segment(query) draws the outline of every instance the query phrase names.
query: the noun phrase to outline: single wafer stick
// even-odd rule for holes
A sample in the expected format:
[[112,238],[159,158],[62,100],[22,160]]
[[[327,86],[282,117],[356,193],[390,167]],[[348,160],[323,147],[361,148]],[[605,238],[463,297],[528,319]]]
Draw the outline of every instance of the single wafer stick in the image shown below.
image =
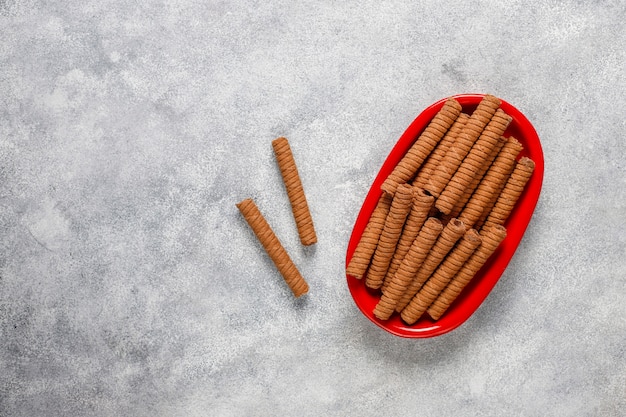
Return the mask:
[[452,177],[461,163],[493,116],[500,105],[502,101],[491,95],[486,95],[481,101],[468,120],[462,130],[458,135],[454,143],[450,146],[441,162],[429,178],[423,188],[428,191],[436,197],[438,197]]
[[440,211],[445,214],[449,214],[470,184],[478,174],[482,167],[498,144],[502,135],[511,122],[512,118],[499,108],[492,118],[470,150],[438,198],[435,204]]
[[382,292],[386,290],[388,284],[404,258],[427,218],[431,207],[435,199],[420,188],[413,186],[414,190],[413,200],[410,213],[407,218],[400,238],[397,245],[382,286]]
[[458,218],[464,222],[469,228],[473,227],[480,231],[480,225],[491,209],[515,166],[517,156],[522,149],[522,144],[513,137],[509,137],[492,164],[487,171],[473,194],[461,212]]
[[374,309],[374,315],[381,320],[387,320],[394,313],[397,301],[401,298],[415,274],[431,249],[442,230],[443,226],[438,219],[432,217],[425,221],[425,222],[393,277],[389,283],[381,298]]
[[300,297],[308,292],[309,287],[277,237],[266,220],[261,213],[252,199],[245,199],[236,205],[273,262],[296,297]]
[[422,315],[461,268],[474,252],[481,242],[481,238],[477,231],[473,229],[469,229],[455,247],[405,308],[402,310],[401,317],[406,323],[410,325],[414,324]]
[[288,140],[284,137],[280,137],[271,142],[277,160],[290,202],[295,220],[301,243],[306,246],[311,245],[317,242],[317,238],[312,218],[299,174]]
[[470,116],[465,113],[461,113],[445,135],[425,161],[419,170],[415,179],[412,185],[423,188],[432,173],[440,163],[447,151],[454,142],[457,136],[462,130]]
[[493,225],[503,225],[508,218],[529,179],[534,171],[535,165],[534,161],[527,157],[522,157],[517,163],[515,168],[511,174],[491,211],[482,227],[484,228]]
[[375,252],[369,269],[367,273],[365,283],[367,287],[377,289],[381,287],[394,252],[404,224],[410,211],[413,198],[413,189],[411,185],[407,184],[400,184],[397,189],[388,214]]
[[501,136],[492,150],[488,158],[483,164],[468,187],[467,187],[462,196],[457,202],[450,214],[451,217],[459,217],[459,215],[482,180],[485,174],[507,141],[507,137]]
[[451,98],[447,100],[442,108],[434,117],[425,129],[384,182],[381,186],[382,190],[390,194],[394,194],[399,184],[405,183],[411,179],[416,173],[421,165],[455,121],[461,112],[461,106],[457,100]]
[[396,311],[401,312],[406,306],[421,287],[425,281],[429,278],[456,243],[465,233],[465,227],[462,221],[455,219],[451,219],[440,234],[435,244],[431,250],[405,292],[396,305]]
[[463,266],[431,305],[427,311],[431,318],[437,320],[441,317],[462,291],[486,262],[506,236],[506,230],[503,226],[495,225],[481,231],[482,243]]
[[386,193],[382,193],[377,204],[371,216],[352,256],[348,264],[346,271],[347,274],[356,278],[361,279],[365,273],[371,261],[371,259],[375,251],[388,214],[391,206],[392,197]]

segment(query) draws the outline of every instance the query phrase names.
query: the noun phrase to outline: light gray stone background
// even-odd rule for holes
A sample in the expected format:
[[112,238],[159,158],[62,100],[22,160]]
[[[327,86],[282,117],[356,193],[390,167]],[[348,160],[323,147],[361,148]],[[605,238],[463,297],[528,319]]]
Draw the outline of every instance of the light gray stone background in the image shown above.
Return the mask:
[[[626,414],[626,167],[626,4],[622,1],[474,1],[470,2],[402,1],[40,1],[0,0],[0,416],[622,416]],[[345,250],[362,200],[391,147],[422,109],[445,96],[469,92],[492,93],[517,106],[534,123],[544,146],[546,170],[542,195],[525,237],[503,277],[480,309],[459,329],[434,339],[406,340],[384,332],[361,315],[349,295],[344,274]],[[295,300],[234,205],[248,196],[254,198],[311,286],[308,296]],[[291,140],[320,240],[314,249],[301,247],[270,143],[281,134]]]

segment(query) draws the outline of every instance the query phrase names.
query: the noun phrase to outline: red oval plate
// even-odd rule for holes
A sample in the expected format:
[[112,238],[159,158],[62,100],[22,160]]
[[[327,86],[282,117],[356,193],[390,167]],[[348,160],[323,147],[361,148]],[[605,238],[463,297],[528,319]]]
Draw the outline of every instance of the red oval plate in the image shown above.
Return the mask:
[[[437,336],[448,332],[458,327],[468,319],[486,298],[501,276],[516,250],[531,218],[539,197],[543,180],[544,162],[540,140],[533,126],[523,114],[510,104],[502,100],[501,109],[513,118],[504,136],[513,136],[520,141],[524,148],[519,157],[526,156],[535,161],[535,169],[531,177],[505,225],[508,235],[495,252],[440,319],[434,322],[426,313],[414,325],[408,325],[402,321],[398,314],[394,314],[389,320],[383,321],[374,316],[373,311],[380,297],[379,292],[368,289],[365,285],[365,278],[359,280],[347,274],[348,286],[355,303],[364,315],[381,328],[395,335],[410,338],[425,338]],[[368,193],[355,223],[348,246],[346,260],[347,266],[381,194],[380,186],[447,100],[444,98],[425,109],[412,123],[400,138],[383,164]],[[453,96],[461,105],[464,112],[471,114],[483,97],[483,94],[466,94]]]

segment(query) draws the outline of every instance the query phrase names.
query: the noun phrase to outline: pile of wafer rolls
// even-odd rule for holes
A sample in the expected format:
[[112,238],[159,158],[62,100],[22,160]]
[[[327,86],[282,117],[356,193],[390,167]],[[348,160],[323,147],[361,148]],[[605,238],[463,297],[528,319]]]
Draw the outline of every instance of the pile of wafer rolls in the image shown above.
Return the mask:
[[387,320],[397,313],[406,324],[412,325],[426,313],[434,320],[441,318],[466,286],[496,250],[506,236],[506,222],[534,170],[535,164],[531,159],[519,156],[523,145],[515,138],[504,134],[513,119],[500,108],[501,100],[492,95],[485,95],[472,114],[463,113],[461,105],[453,98],[448,99],[426,127],[381,186],[381,195],[347,267],[346,274],[365,281],[366,286],[381,295],[372,313],[380,320]]

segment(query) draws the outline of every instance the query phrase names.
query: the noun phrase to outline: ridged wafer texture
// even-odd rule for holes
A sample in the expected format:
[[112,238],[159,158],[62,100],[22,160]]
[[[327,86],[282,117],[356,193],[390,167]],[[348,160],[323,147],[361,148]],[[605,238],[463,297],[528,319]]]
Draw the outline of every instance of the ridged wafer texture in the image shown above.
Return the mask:
[[477,231],[473,229],[469,229],[458,243],[441,264],[401,313],[401,317],[407,324],[412,325],[418,320],[446,286],[463,266],[481,243],[481,238]]
[[494,252],[506,236],[506,230],[503,226],[495,225],[484,229],[480,232],[482,243],[434,301],[427,310],[428,313],[432,319],[437,320],[447,311],[450,306],[485,263]]
[[461,106],[457,100],[451,98],[447,100],[442,108],[434,117],[426,128],[404,156],[381,186],[382,190],[390,194],[394,194],[399,184],[405,183],[413,178],[424,161],[443,137],[455,121],[461,112]]
[[507,137],[501,136],[497,142],[496,146],[492,150],[488,158],[483,164],[468,187],[466,189],[461,197],[455,205],[449,216],[458,218],[460,213],[463,209],[480,183],[489,168],[507,141]]
[[469,200],[461,212],[458,218],[464,222],[468,228],[474,227],[480,231],[480,226],[497,200],[498,195],[502,190],[515,166],[517,155],[522,151],[522,146],[520,142],[513,137],[509,137],[506,142],[485,174]]
[[411,185],[407,184],[401,184],[398,187],[394,196],[375,252],[369,269],[367,273],[365,283],[367,287],[377,289],[381,287],[397,244],[401,234],[403,226],[410,211],[413,198],[413,189]]
[[280,137],[271,142],[281,174],[284,182],[295,220],[300,240],[302,244],[308,246],[317,242],[317,237],[312,218],[299,174],[291,148],[287,139],[283,137]]
[[296,297],[300,297],[309,291],[309,286],[300,273],[288,254],[252,199],[245,199],[236,205],[273,262]]
[[491,211],[482,227],[488,227],[492,225],[503,225],[508,218],[529,179],[534,171],[535,165],[534,161],[527,157],[522,157],[517,163],[515,168],[511,174]]
[[413,278],[443,229],[442,223],[437,219],[432,217],[425,221],[417,236],[414,240],[397,270],[387,286],[374,310],[374,315],[381,320],[388,320],[395,310],[396,305],[398,301],[402,296]]
[[445,135],[425,161],[419,170],[415,179],[412,185],[423,188],[427,181],[441,161],[450,147],[454,142],[470,117],[467,113],[461,113]]
[[414,192],[413,200],[409,214],[407,218],[395,251],[383,283],[382,290],[384,292],[389,282],[397,270],[423,225],[427,218],[431,207],[435,199],[420,188],[413,186]]
[[352,256],[348,264],[346,271],[347,274],[356,278],[361,279],[365,273],[371,261],[373,255],[375,251],[388,214],[391,206],[392,197],[386,193],[382,193],[377,204],[371,216]]
[[465,234],[466,230],[463,222],[457,219],[451,219],[442,231],[433,247],[422,264],[405,292],[396,305],[396,311],[401,312],[419,290],[423,284],[432,274],[461,237]]
[[497,146],[502,135],[511,122],[512,118],[499,108],[472,147],[450,180],[446,185],[435,204],[439,211],[445,214],[449,214],[480,171],[483,166],[489,158],[492,152]]
[[438,197],[452,177],[473,145],[477,140],[497,110],[501,103],[499,99],[491,95],[485,95],[466,123],[454,142],[447,151],[439,166],[435,169],[422,188],[428,191],[436,197]]

